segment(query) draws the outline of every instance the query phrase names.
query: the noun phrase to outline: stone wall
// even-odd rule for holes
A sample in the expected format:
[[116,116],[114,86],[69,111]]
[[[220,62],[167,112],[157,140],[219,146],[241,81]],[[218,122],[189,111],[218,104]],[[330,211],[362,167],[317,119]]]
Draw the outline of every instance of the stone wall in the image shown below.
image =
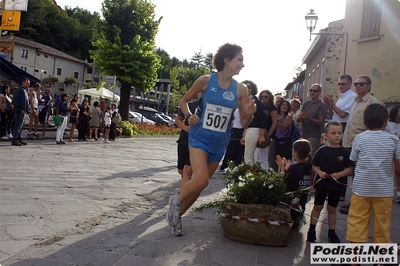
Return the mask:
[[345,61],[346,51],[345,52],[346,47],[345,44],[347,36],[346,34],[343,34],[343,30],[344,26],[343,20],[332,22],[329,25],[326,46],[326,55],[324,65],[324,71],[323,90],[325,94],[333,96],[334,100],[337,101],[340,94],[337,83],[338,83],[339,77],[343,74]]

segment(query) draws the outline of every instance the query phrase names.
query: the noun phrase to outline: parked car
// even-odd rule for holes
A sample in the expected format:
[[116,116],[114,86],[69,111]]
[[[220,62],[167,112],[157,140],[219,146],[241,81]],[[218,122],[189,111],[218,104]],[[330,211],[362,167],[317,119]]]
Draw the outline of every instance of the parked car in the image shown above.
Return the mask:
[[159,115],[169,122],[169,123],[172,127],[175,123],[175,119],[174,119],[171,117],[167,115],[161,113],[160,115],[159,113]]
[[134,112],[142,114],[145,117],[155,122],[157,122],[157,115],[156,117],[157,110],[154,109],[149,107],[145,107],[139,106],[143,108],[141,108],[133,110]]
[[155,122],[151,120],[146,118],[146,117],[139,113],[131,111],[129,111],[129,120],[130,122],[143,123],[147,123],[154,126]]

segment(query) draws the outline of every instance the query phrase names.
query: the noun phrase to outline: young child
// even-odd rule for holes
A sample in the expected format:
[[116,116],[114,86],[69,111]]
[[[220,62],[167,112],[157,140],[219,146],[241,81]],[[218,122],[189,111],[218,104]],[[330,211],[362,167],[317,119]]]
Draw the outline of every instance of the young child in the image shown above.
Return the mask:
[[393,157],[397,166],[400,164],[400,147],[399,138],[385,131],[386,126],[388,122],[388,113],[385,107],[379,104],[371,104],[364,110],[364,124],[368,130],[356,136],[353,141],[350,159],[356,163],[355,172],[353,183],[353,192],[347,222],[347,230],[346,239],[352,242],[358,243],[367,242],[371,215],[373,218],[372,242],[376,243],[391,243],[390,229],[392,206],[394,189],[393,166]]
[[104,143],[108,143],[110,142],[108,138],[110,130],[111,124],[111,108],[109,105],[106,109],[104,116],[104,126],[105,130],[104,137]]
[[343,129],[341,123],[334,121],[330,121],[324,125],[324,134],[328,141],[327,145],[319,148],[316,153],[312,161],[312,170],[316,173],[315,188],[316,189],[313,209],[311,213],[310,224],[309,230],[307,236],[307,241],[311,242],[315,242],[316,238],[316,225],[325,203],[326,198],[328,197],[328,205],[327,205],[329,229],[328,236],[329,241],[333,243],[340,243],[340,239],[335,232],[336,222],[336,210],[340,197],[343,184],[340,184],[340,179],[350,174],[353,169],[353,163],[349,158],[349,151],[340,145],[341,139],[342,141]]
[[[281,169],[281,173],[286,173],[285,183],[287,183],[286,192],[294,192],[299,190],[310,186],[311,158],[311,146],[308,140],[304,139],[299,139],[293,143],[292,150],[292,158],[297,163],[290,165],[290,162],[278,155],[276,157],[276,162],[280,169]],[[302,217],[302,213],[295,210],[291,209],[291,215],[294,222],[292,228],[297,228],[300,224]],[[305,210],[305,206],[307,202],[307,198],[308,192],[307,191],[303,192],[299,192],[300,196],[299,202],[303,213]]]

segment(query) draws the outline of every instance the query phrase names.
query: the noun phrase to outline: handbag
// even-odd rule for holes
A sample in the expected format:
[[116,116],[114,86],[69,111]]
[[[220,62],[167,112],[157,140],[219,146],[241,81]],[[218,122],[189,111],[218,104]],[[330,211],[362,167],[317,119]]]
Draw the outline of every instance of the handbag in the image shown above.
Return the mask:
[[6,98],[8,97],[5,98],[7,103],[8,108],[7,109],[9,114],[12,115],[13,115],[14,111],[14,109],[13,111],[14,107],[10,100]]
[[64,119],[64,117],[62,117],[59,115],[59,111],[57,106],[56,109],[56,115],[54,117],[54,122],[55,126],[59,126],[63,123]]
[[55,126],[59,126],[63,123],[64,119],[64,117],[60,116],[57,114],[54,119]]
[[269,146],[271,142],[271,140],[268,134],[268,132],[265,132],[265,141],[260,144],[257,144],[257,148],[259,148],[263,149]]

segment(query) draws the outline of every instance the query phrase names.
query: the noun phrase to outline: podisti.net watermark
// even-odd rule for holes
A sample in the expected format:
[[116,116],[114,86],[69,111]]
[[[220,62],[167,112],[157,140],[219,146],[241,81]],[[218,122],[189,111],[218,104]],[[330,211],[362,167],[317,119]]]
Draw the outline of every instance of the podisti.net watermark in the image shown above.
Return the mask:
[[397,251],[397,244],[395,243],[382,244],[364,243],[347,243],[339,244],[311,243],[310,252],[310,264],[317,264],[350,263],[387,263],[394,264],[398,262]]

